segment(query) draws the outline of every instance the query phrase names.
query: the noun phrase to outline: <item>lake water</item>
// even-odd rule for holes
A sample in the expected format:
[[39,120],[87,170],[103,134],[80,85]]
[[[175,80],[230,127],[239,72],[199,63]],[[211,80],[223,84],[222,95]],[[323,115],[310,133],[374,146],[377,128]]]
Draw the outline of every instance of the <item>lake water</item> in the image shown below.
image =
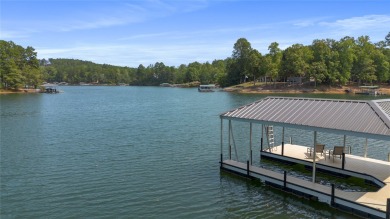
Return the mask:
[[[220,113],[264,97],[264,95],[244,95],[222,92],[200,93],[195,89],[165,88],[159,87],[82,87],[59,87],[65,92],[60,94],[20,94],[0,95],[1,149],[1,187],[0,218],[7,218],[256,218],[347,218],[351,216],[335,210],[326,205],[298,198],[268,187],[262,184],[224,173],[219,171],[220,137]],[[390,146],[376,141],[368,141],[381,149],[369,151],[369,156],[381,159],[387,159],[382,150],[390,152]],[[350,144],[355,146],[356,153],[361,153],[362,139],[349,138]],[[234,124],[237,135],[246,132],[245,124]],[[310,136],[299,138],[294,137],[294,141],[303,144],[313,141]],[[247,145],[238,151],[241,160],[247,160]],[[287,136],[304,136],[300,130],[288,130]],[[325,134],[318,134],[321,141],[330,141],[334,138]],[[308,95],[312,97],[326,97],[349,98],[352,96],[338,96]],[[247,144],[247,139],[237,137],[237,143]],[[342,137],[337,136],[334,141],[341,141]]]

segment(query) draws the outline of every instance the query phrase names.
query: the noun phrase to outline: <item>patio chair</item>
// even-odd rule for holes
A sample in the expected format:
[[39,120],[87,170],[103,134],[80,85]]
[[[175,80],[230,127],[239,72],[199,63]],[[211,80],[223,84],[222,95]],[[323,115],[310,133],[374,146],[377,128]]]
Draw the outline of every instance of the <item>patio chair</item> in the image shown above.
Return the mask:
[[[316,145],[315,154],[320,153],[321,153],[321,155],[322,157],[324,152],[325,146],[324,144],[323,144],[318,144]],[[310,155],[310,157],[313,150],[313,148],[307,148],[307,151]]]
[[342,157],[342,155],[344,151],[344,147],[342,146],[334,146],[334,149],[329,151],[329,159],[331,154],[333,158],[333,162],[334,161],[334,157],[337,156],[339,156],[340,160]]

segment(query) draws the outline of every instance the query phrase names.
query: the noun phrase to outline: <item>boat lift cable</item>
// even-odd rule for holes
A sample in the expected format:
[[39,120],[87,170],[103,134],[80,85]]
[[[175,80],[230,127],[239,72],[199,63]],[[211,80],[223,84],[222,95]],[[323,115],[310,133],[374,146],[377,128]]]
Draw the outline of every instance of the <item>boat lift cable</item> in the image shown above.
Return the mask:
[[230,124],[230,129],[231,135],[233,142],[235,153],[236,157],[236,161],[240,161],[238,159],[238,155],[235,141],[233,133],[233,131],[231,123]]

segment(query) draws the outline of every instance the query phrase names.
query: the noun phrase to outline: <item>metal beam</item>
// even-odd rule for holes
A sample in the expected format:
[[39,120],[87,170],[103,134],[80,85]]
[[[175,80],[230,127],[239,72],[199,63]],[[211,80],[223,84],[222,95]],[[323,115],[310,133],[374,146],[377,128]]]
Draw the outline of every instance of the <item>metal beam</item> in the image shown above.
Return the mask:
[[316,171],[316,152],[317,136],[317,131],[314,131],[314,140],[313,155],[313,169],[312,178],[312,182],[315,183]]
[[368,140],[366,137],[365,141],[365,145],[364,158],[368,157],[367,156],[368,148]]
[[221,119],[221,127],[219,128],[221,128],[220,132],[221,130],[220,137],[220,145],[221,143],[220,147],[221,145],[220,150],[221,160],[221,164],[222,166],[223,158],[223,119]]
[[284,154],[284,139],[285,129],[286,128],[282,127],[282,148],[281,153],[282,157]]
[[228,132],[229,140],[228,138],[229,150],[229,158],[231,161],[231,120],[229,120],[229,126],[228,130],[229,134]]
[[236,161],[239,161],[238,158],[237,148],[236,145],[233,132],[232,125],[230,121],[230,128],[231,136],[233,141],[234,149],[235,149]]
[[386,141],[390,141],[390,136],[386,135],[381,135],[366,133],[356,132],[344,130],[339,130],[327,128],[313,127],[309,126],[305,126],[293,124],[278,122],[274,122],[259,120],[247,119],[239,118],[224,116],[219,116],[222,118],[237,121],[249,122],[268,125],[280,126],[288,128],[292,128],[304,130],[315,131],[320,132],[331,133],[341,135],[353,136],[358,137],[374,139],[382,140]]

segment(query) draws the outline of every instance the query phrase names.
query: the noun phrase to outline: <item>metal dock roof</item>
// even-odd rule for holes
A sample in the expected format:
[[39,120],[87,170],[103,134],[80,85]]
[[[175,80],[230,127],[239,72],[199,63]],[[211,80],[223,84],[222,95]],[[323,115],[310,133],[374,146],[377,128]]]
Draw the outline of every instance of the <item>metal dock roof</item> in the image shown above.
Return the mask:
[[258,101],[240,107],[224,113],[219,116],[223,119],[240,120],[251,122],[255,122],[273,125],[321,131],[372,138],[379,138],[385,140],[390,140],[390,99],[369,101],[328,99],[275,97],[267,97]]

